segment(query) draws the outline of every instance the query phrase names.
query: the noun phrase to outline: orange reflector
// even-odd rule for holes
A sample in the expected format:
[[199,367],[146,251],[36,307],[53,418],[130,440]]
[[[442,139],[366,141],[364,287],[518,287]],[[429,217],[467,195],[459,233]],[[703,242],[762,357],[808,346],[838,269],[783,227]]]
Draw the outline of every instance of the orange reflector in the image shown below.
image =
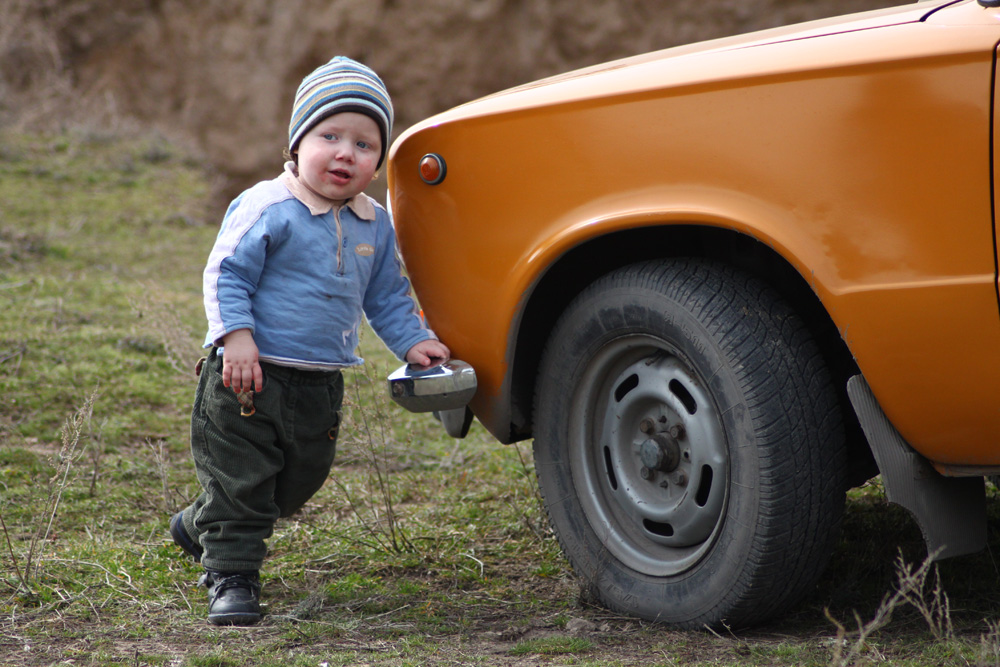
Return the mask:
[[432,153],[426,155],[420,160],[419,167],[420,178],[427,184],[434,185],[441,183],[445,177],[446,173],[446,165],[444,160],[441,156]]

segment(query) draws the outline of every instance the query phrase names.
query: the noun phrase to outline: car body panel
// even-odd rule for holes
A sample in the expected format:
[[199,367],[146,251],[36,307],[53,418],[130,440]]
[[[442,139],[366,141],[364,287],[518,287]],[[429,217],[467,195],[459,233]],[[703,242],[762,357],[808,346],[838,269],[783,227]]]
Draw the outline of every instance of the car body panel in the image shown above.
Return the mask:
[[[389,168],[391,202],[404,259],[429,322],[457,356],[475,366],[479,390],[469,406],[501,441],[510,440],[511,363],[525,305],[551,265],[575,247],[603,236],[641,227],[705,226],[753,237],[773,249],[807,280],[842,336],[889,419],[911,445],[934,462],[946,465],[1000,465],[1000,413],[995,386],[1000,374],[1000,320],[990,172],[994,55],[1000,36],[997,10],[985,10],[975,2],[923,3],[645,55],[528,85],[456,108],[408,130],[391,148]],[[417,162],[428,151],[443,155],[449,170],[441,185],[429,186],[417,178]]]

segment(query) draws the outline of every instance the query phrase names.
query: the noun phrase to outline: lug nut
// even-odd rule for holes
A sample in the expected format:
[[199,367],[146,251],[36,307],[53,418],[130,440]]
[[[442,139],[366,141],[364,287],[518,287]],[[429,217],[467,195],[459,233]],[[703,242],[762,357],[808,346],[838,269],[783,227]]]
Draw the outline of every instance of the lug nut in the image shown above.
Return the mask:
[[650,468],[643,466],[640,470],[640,476],[645,480],[650,480],[653,476],[653,472]]

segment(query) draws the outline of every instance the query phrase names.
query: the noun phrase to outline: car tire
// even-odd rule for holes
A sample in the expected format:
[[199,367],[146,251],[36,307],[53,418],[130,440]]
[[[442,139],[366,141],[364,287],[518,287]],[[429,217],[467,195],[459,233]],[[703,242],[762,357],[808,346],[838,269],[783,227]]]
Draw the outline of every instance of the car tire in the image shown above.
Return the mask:
[[846,467],[843,429],[835,392],[821,356],[802,320],[767,285],[727,265],[690,258],[635,264],[605,276],[586,288],[562,314],[543,353],[536,390],[534,455],[538,480],[554,532],[581,582],[583,596],[619,612],[683,627],[745,627],[776,616],[803,598],[815,584],[827,563],[843,511]]

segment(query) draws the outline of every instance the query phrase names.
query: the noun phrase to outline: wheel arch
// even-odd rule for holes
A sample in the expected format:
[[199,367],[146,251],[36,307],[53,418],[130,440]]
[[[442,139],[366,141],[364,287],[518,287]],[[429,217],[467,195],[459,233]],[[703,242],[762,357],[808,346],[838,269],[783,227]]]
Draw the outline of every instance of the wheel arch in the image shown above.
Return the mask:
[[509,348],[514,351],[508,380],[510,389],[511,442],[532,437],[536,373],[544,347],[559,316],[574,297],[586,286],[604,274],[626,265],[645,260],[684,256],[711,259],[732,265],[766,282],[780,294],[806,322],[819,346],[836,384],[847,433],[851,468],[848,482],[855,486],[879,472],[846,392],[847,380],[859,372],[851,354],[822,303],[807,281],[786,258],[769,246],[747,234],[730,229],[692,224],[671,224],[627,229],[588,239],[561,255],[536,281],[524,300]]

